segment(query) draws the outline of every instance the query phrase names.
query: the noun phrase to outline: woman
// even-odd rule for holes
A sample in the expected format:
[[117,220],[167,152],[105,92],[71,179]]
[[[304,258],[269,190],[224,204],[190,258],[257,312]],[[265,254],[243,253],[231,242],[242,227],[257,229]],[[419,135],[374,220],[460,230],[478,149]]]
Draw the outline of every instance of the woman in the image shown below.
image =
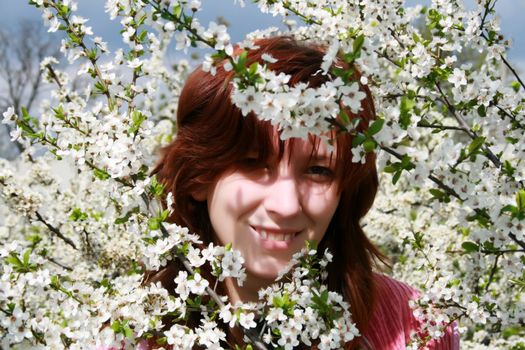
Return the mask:
[[[164,151],[155,172],[158,177],[174,195],[173,221],[199,234],[205,243],[230,244],[241,252],[246,261],[247,280],[241,288],[232,280],[226,280],[223,287],[231,302],[257,300],[257,291],[273,282],[278,273],[289,261],[292,255],[303,247],[306,239],[319,242],[319,252],[329,248],[334,260],[328,267],[328,288],[344,296],[350,302],[353,320],[363,336],[347,345],[348,350],[363,346],[374,349],[405,349],[411,332],[417,331],[417,323],[407,303],[417,293],[408,286],[372,271],[377,262],[385,261],[384,257],[365,235],[359,223],[372,205],[378,185],[374,154],[368,154],[364,164],[352,162],[351,135],[335,129],[328,135],[336,147],[330,148],[319,138],[279,140],[279,130],[267,122],[258,120],[252,113],[245,117],[231,102],[233,72],[218,67],[215,76],[198,69],[191,74],[181,94],[177,114],[178,132],[175,140]],[[248,65],[253,62],[263,63],[262,56],[267,53],[278,61],[271,63],[264,62],[273,72],[291,75],[289,86],[304,82],[315,89],[333,77],[319,73],[325,51],[319,46],[301,44],[288,37],[276,37],[256,41],[257,48],[248,51]],[[363,131],[376,114],[369,89],[360,86],[366,97],[361,104],[359,131]],[[442,339],[431,344],[433,349],[458,349],[458,335],[449,328]],[[180,267],[172,265],[153,275],[151,280],[161,280],[169,288]],[[354,73],[354,81],[359,81],[359,73]],[[335,62],[339,66],[344,66],[343,62]]]

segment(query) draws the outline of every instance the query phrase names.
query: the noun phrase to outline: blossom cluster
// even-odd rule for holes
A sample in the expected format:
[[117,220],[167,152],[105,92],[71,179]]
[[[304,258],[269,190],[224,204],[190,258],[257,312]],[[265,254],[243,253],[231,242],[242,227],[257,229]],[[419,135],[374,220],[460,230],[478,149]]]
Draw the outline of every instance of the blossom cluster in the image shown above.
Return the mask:
[[239,78],[234,82],[236,87],[232,95],[232,102],[246,115],[250,112],[255,113],[260,119],[270,121],[281,129],[281,138],[301,137],[306,138],[310,134],[322,136],[322,132],[329,129],[332,121],[338,118],[340,111],[340,101],[349,108],[352,113],[357,113],[361,108],[361,101],[366,97],[365,93],[359,90],[359,84],[355,82],[346,86],[341,78],[323,84],[318,88],[312,88],[303,83],[289,88],[288,81],[290,77],[284,74],[276,75],[263,70],[259,74],[264,83],[260,83],[240,89]]
[[[289,281],[279,283],[259,291],[259,298],[265,301],[267,306],[271,307],[265,314],[264,319],[268,328],[262,338],[265,342],[284,349],[292,349],[300,344],[311,346],[316,339],[318,349],[334,349],[339,348],[359,335],[359,331],[351,321],[351,315],[348,305],[339,294],[329,291],[322,283],[326,275],[324,268],[332,261],[332,256],[327,250],[319,260],[317,251],[307,244],[308,246],[293,256],[287,268],[282,271],[280,279]],[[312,274],[312,267],[319,266],[321,271]]]
[[[11,108],[3,113],[3,122],[12,125],[11,137],[26,148],[18,162],[0,161],[0,189],[0,343],[2,348],[133,348],[150,341],[176,348],[223,348],[231,327],[241,327],[249,343],[287,349],[315,343],[319,348],[335,348],[359,335],[344,300],[324,287],[322,271],[313,276],[311,266],[329,264],[330,254],[319,257],[305,249],[276,284],[260,292],[260,303],[232,304],[216,292],[216,284],[228,278],[244,281],[243,258],[232,247],[206,246],[185,228],[168,223],[171,198],[150,174],[156,150],[174,138],[177,100],[189,67],[187,61],[168,62],[167,53],[172,48],[184,51],[190,46],[207,47],[214,53],[206,55],[202,68],[214,74],[218,64],[234,71],[232,102],[246,115],[249,111],[281,128],[283,138],[328,134],[336,121],[354,135],[353,161],[365,161],[365,154],[376,151],[382,186],[374,208],[363,223],[366,232],[393,260],[393,275],[421,290],[421,297],[411,303],[416,317],[424,326],[424,338],[414,335],[412,348],[423,348],[427,342],[442,335],[444,325],[456,320],[462,333],[462,349],[519,349],[523,347],[525,298],[524,254],[525,250],[525,166],[525,85],[506,58],[508,43],[500,33],[493,0],[481,0],[470,10],[461,0],[432,0],[429,6],[406,7],[402,0],[286,0],[255,0],[261,12],[282,17],[289,28],[253,32],[235,51],[225,25],[199,23],[199,0],[106,0],[106,11],[111,19],[120,21],[124,47],[110,53],[108,46],[76,11],[75,0],[31,0],[32,4],[43,10],[43,20],[50,32],[66,32],[60,48],[71,69],[60,70],[54,57],[40,63],[46,81],[52,88],[50,98],[43,101],[37,117]],[[270,71],[275,58],[265,54],[261,63],[246,67],[245,56],[256,38],[281,34],[327,47],[320,73],[330,77],[317,89],[304,84],[288,86],[288,76]],[[366,85],[372,92],[378,117],[360,133],[355,128],[358,118],[348,121],[345,109],[358,116]],[[148,271],[161,270],[172,263],[181,266],[171,291],[158,282],[143,283]],[[198,315],[195,328],[184,324],[193,315]],[[352,68],[360,72],[360,81],[352,81]],[[168,206],[163,208],[158,199],[165,199]]]

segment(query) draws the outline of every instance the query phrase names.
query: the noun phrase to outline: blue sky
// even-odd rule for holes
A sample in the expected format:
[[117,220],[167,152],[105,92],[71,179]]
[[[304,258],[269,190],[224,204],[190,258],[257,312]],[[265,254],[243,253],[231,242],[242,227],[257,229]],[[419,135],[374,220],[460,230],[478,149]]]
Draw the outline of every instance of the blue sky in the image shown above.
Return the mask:
[[[241,40],[245,34],[257,29],[265,28],[273,25],[277,27],[280,23],[278,18],[260,13],[250,0],[246,0],[247,6],[244,10],[235,4],[233,0],[202,0],[204,10],[198,15],[202,23],[214,20],[219,16],[223,16],[231,25],[229,32],[234,42]],[[510,61],[525,71],[525,16],[525,0],[499,0],[496,8],[501,18],[502,33],[512,41],[512,48],[509,52]],[[104,10],[104,0],[78,0],[80,15],[90,19],[89,24],[94,28],[95,34],[101,36],[109,42],[110,48],[120,47],[120,37],[118,33],[120,29],[119,21],[110,21]],[[40,20],[40,11],[29,5],[27,0],[0,0],[0,28],[5,29],[13,28],[18,22],[30,19]],[[407,4],[412,5],[418,3],[428,3],[428,0],[407,0]],[[466,0],[466,2],[472,4],[474,0]]]

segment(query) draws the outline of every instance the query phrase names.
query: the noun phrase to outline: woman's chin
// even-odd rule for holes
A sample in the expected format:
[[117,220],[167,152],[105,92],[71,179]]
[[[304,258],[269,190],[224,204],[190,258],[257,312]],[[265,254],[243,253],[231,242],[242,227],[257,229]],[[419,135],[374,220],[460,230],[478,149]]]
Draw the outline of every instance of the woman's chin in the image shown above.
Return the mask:
[[270,262],[262,262],[254,264],[250,264],[246,266],[246,270],[248,277],[251,277],[249,283],[257,283],[258,278],[262,284],[269,285],[275,282],[281,271],[282,271],[287,267],[288,263],[287,261],[285,262],[272,261]]

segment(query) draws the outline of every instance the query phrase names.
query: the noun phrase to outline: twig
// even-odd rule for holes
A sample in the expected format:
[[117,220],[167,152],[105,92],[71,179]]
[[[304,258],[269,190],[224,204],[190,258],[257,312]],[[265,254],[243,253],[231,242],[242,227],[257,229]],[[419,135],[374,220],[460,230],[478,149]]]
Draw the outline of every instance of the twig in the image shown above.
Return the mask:
[[521,124],[517,119],[515,115],[506,110],[501,106],[495,103],[491,102],[490,105],[495,107],[501,112],[505,115],[509,117],[513,122],[517,124],[520,128],[525,129],[525,125]]
[[69,245],[76,250],[78,250],[78,249],[72,240],[66,237],[56,228],[47,222],[41,215],[38,211],[35,211],[36,216],[38,220],[39,221],[43,223],[47,228],[59,238],[63,240],[65,243]]
[[443,101],[452,115],[465,131],[467,131],[469,135],[473,138],[477,137],[476,133],[470,129],[470,127],[467,123],[462,117],[457,114],[456,109],[450,102],[447,97],[446,95],[441,88],[440,84],[437,82],[434,84],[441,95],[443,99]]
[[509,236],[512,240],[518,244],[521,248],[525,249],[525,242],[522,241],[518,239],[514,233],[510,233]]
[[401,159],[404,157],[401,154],[390,148],[379,144],[380,149],[390,154],[399,159]]
[[504,56],[505,55],[500,54],[500,57],[503,62],[507,68],[511,71],[522,87],[525,88],[525,84],[520,77],[517,72],[510,64]]
[[[48,70],[51,76],[51,77],[55,82],[59,88],[59,89],[63,90],[63,86],[51,65],[47,63],[46,67]],[[66,93],[65,98],[67,102],[72,102],[72,100],[69,95],[68,96]]]
[[486,20],[490,11],[492,11],[494,8],[494,4],[490,9],[491,0],[487,0],[489,1],[486,1],[484,6],[485,8],[484,14],[480,25],[480,30],[483,30]]
[[[469,135],[473,139],[477,137],[477,134],[473,131],[470,128],[466,121],[457,113],[455,108],[448,100],[445,94],[442,90],[438,82],[436,82],[436,86],[449,110],[458,122],[465,130]],[[482,147],[485,152],[485,156],[498,168],[500,168],[502,163],[500,159],[490,150],[488,146]]]
[[[97,58],[90,56],[88,48],[84,42],[83,38],[83,34],[78,36],[81,39],[75,44],[82,49],[87,58],[91,63],[96,75],[99,79],[99,81],[102,86],[102,93],[106,96],[110,110],[112,110],[115,104],[111,95],[109,89],[107,82],[104,78],[102,73],[100,69],[97,64]],[[68,17],[61,17],[64,22],[67,28],[66,32],[77,36],[77,33],[74,26],[71,23]],[[54,1],[50,1],[48,4],[52,7],[59,13],[60,13],[58,6]]]
[[72,271],[74,270],[70,267],[62,264],[55,260],[55,259],[48,256],[45,256],[44,258],[62,268],[63,268],[68,271]]
[[442,189],[446,191],[446,193],[462,201],[464,200],[450,187],[446,185],[440,180],[432,174],[430,174],[429,173],[428,178],[435,183]]
[[[525,249],[516,249],[496,250],[487,250],[483,249],[478,252],[488,255],[494,254],[496,255],[500,254],[501,255],[515,253],[525,253]],[[464,250],[447,250],[446,253],[455,254],[464,254],[467,252]]]
[[[501,54],[499,56],[501,60],[502,60],[504,64],[511,72],[523,88],[525,89],[525,84],[520,77],[516,70],[515,70],[504,56],[505,55]],[[483,33],[481,35],[486,41],[490,41],[489,40],[485,34]]]
[[464,128],[457,126],[442,125],[428,124],[423,124],[420,122],[419,121],[416,125],[416,126],[424,128],[433,128],[443,130],[456,130],[458,131],[469,132],[464,129]]
[[489,276],[489,279],[485,287],[485,292],[487,292],[489,287],[492,282],[498,267],[498,262],[501,255],[502,254],[497,254],[496,257]]
[[[489,8],[491,3],[491,0],[487,0],[485,4],[485,10],[479,29],[480,27],[481,33],[481,37],[485,39],[489,43],[489,39],[485,33],[483,33],[483,32],[488,14],[494,9],[495,5],[496,2],[493,3],[492,8]],[[511,71],[514,76],[518,81],[523,88],[525,88],[525,84],[520,77],[517,72],[510,64],[504,56],[503,54],[500,54],[500,57],[503,62],[507,68]]]

